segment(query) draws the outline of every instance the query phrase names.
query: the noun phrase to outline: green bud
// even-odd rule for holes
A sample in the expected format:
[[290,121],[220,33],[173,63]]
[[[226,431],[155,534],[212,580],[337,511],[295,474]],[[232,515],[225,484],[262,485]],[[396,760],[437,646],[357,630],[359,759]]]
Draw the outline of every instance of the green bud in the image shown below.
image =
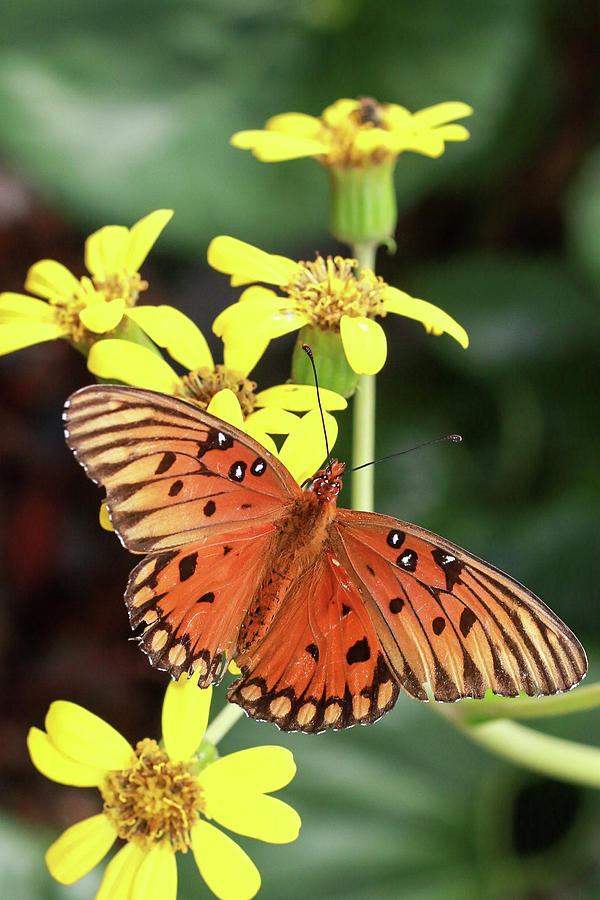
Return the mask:
[[335,391],[348,399],[356,389],[359,376],[348,364],[339,332],[332,330],[324,330],[312,325],[306,325],[301,329],[293,352],[291,374],[292,381],[297,384],[314,384],[314,376],[309,358],[302,348],[302,344],[308,344],[312,350],[320,386]]
[[393,236],[397,220],[397,208],[393,174],[396,160],[392,159],[376,165],[367,165],[363,167],[327,167],[330,181],[330,231],[339,240],[351,246],[369,244],[376,245],[393,243]]

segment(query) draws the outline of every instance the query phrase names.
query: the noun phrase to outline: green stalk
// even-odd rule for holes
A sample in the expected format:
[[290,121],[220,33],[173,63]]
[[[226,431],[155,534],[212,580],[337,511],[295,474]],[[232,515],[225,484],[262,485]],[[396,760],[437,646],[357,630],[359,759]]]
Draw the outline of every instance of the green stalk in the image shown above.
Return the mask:
[[243,709],[235,704],[227,704],[218,714],[209,725],[204,736],[203,741],[214,746],[223,738],[244,713]]
[[591,787],[600,788],[600,749],[587,745],[545,734],[508,720],[496,720],[472,727],[463,727],[463,731],[474,741],[506,759],[535,772],[566,781]]
[[[375,420],[376,386],[375,376],[361,374],[359,378],[353,404],[353,422],[352,465],[356,466],[375,459]],[[352,507],[359,510],[374,511],[374,466],[369,466],[352,474]],[[366,244],[356,244],[353,248],[353,254],[361,266],[374,270],[375,266],[376,242]]]

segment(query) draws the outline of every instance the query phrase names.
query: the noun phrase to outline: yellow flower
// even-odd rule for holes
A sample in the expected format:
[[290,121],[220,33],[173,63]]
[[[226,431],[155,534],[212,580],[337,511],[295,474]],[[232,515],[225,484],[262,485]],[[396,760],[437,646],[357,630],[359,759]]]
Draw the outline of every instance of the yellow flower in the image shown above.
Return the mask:
[[[256,393],[256,384],[247,377],[257,359],[249,356],[243,343],[225,350],[224,364],[215,365],[204,336],[194,323],[180,311],[168,306],[135,308],[132,314],[145,333],[189,372],[180,377],[169,363],[148,349],[132,342],[109,338],[99,341],[90,349],[87,367],[98,377],[108,381],[117,380],[138,387],[155,390],[191,401],[252,436],[271,452],[280,458],[300,483],[313,474],[326,456],[321,419],[317,409],[317,395],[314,385],[283,384]],[[337,435],[337,422],[326,410],[341,410],[347,407],[345,399],[333,391],[321,390],[320,397],[325,413],[329,446],[333,448]],[[280,451],[271,437],[272,433],[288,435]],[[293,413],[310,411],[301,419]]]
[[62,264],[53,260],[43,260],[33,264],[28,273],[24,288],[37,297],[8,292],[0,294],[0,354],[5,354],[47,340],[62,337],[70,340],[84,350],[102,335],[115,329],[128,317],[141,292],[149,286],[141,278],[138,271],[162,230],[172,216],[172,210],[157,210],[138,221],[131,229],[117,225],[104,227],[87,238],[85,245],[85,263],[90,275],[78,279]]
[[412,114],[402,106],[386,103],[381,104],[372,98],[364,97],[357,100],[341,99],[325,109],[319,118],[299,113],[283,113],[268,120],[264,130],[249,130],[238,132],[231,137],[232,146],[251,150],[258,159],[269,162],[305,157],[314,157],[327,166],[346,168],[377,165],[396,158],[403,151],[413,151],[433,157],[443,155],[446,141],[466,141],[470,135],[467,129],[451,120],[471,115],[473,109],[463,102],[447,102],[438,104]]
[[232,285],[241,285],[256,281],[277,285],[286,296],[279,296],[274,291],[258,286],[249,287],[236,303],[225,309],[215,320],[212,330],[224,340],[227,352],[232,353],[241,346],[250,359],[253,353],[260,353],[269,339],[306,326],[339,333],[348,363],[355,373],[375,374],[383,367],[387,353],[387,343],[384,331],[373,317],[396,313],[422,322],[428,331],[435,334],[448,333],[464,347],[468,347],[468,337],[464,329],[445,312],[427,301],[415,298],[387,284],[365,266],[356,274],[357,260],[338,257],[324,259],[318,254],[314,262],[295,262],[286,258],[272,255],[232,237],[220,236],[211,241],[208,251],[208,261],[213,268],[230,275]]
[[233,832],[271,843],[284,843],[296,840],[301,822],[293,808],[268,794],[287,785],[296,773],[292,752],[277,746],[264,746],[243,750],[212,761],[216,751],[205,743],[198,754],[208,719],[211,689],[199,690],[195,679],[184,676],[167,687],[162,712],[163,745],[147,737],[133,748],[113,727],[82,707],[66,701],[52,702],[45,720],[46,731],[31,727],[27,740],[30,756],[37,769],[49,779],[66,785],[98,787],[103,801],[103,811],[68,828],[47,850],[46,861],[51,875],[64,885],[76,882],[98,864],[119,837],[126,842],[107,865],[96,899],[175,900],[177,888],[176,852],[191,849],[200,872],[211,891],[222,900],[249,900],[260,888],[260,874],[246,853],[211,821]]

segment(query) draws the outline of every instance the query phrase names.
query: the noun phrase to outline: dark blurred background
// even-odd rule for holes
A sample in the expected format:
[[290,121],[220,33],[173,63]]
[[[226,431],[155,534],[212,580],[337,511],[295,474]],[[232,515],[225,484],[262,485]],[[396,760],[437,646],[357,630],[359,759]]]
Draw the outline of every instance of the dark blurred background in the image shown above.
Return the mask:
[[[378,269],[389,282],[441,306],[465,326],[472,341],[466,353],[447,337],[432,338],[416,323],[388,317],[389,360],[378,381],[378,456],[451,432],[462,432],[464,444],[432,447],[377,467],[378,510],[417,522],[474,551],[528,584],[578,633],[590,655],[590,679],[598,679],[599,476],[598,362],[600,279],[599,7],[595,2],[424,0],[419,4],[378,0],[305,0],[301,2],[188,0],[58,0],[3,1],[0,41],[0,290],[22,290],[27,268],[39,258],[57,258],[81,276],[85,235],[104,224],[131,224],[157,206],[176,211],[144,269],[148,302],[175,304],[195,319],[221,358],[210,325],[216,313],[237,296],[205,263],[206,244],[222,232],[300,259],[341,249],[327,234],[326,175],[312,159],[267,166],[227,144],[234,130],[258,127],[272,114],[291,110],[317,114],[338,97],[368,95],[416,110],[444,100],[462,100],[474,106],[469,143],[451,145],[439,161],[405,153],[396,168],[400,213],[395,257],[380,251]],[[294,749],[300,771],[284,797],[295,804],[305,821],[298,842],[281,848],[240,840],[262,869],[262,898],[443,898],[594,898],[600,895],[600,799],[596,792],[543,779],[500,761],[472,744],[431,708],[402,697],[394,711],[376,726],[328,736],[286,736],[247,719],[222,742],[222,751],[278,741]],[[99,873],[70,889],[53,884],[43,864],[43,850],[62,828],[99,810],[98,792],[55,786],[32,769],[24,744],[28,726],[41,723],[51,700],[76,700],[110,721],[131,740],[158,733],[164,676],[152,670],[132,642],[121,597],[133,559],[97,523],[99,496],[63,444],[60,413],[68,393],[91,381],[82,358],[59,340],[0,359],[0,449],[2,554],[0,632],[3,671],[0,854],[6,898],[92,897]],[[590,713],[535,724],[553,733],[598,745],[600,716]],[[275,341],[254,375],[262,388],[286,379],[292,338]],[[188,857],[180,867],[182,898],[209,896]],[[335,454],[348,458],[350,418],[346,413]]]

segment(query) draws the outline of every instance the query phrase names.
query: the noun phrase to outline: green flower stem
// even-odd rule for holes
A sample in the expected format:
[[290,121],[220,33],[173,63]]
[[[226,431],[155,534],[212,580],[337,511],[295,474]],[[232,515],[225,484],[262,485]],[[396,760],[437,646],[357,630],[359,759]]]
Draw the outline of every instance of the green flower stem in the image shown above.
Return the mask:
[[220,741],[240,718],[243,714],[243,709],[235,704],[227,704],[218,714],[209,725],[202,741],[216,746]]
[[[357,466],[375,459],[375,417],[376,385],[375,376],[362,374],[359,378],[353,404],[353,427],[352,464]],[[369,466],[352,474],[352,508],[361,510],[374,511],[374,466]],[[360,265],[374,270],[375,265],[376,243],[358,244],[353,247],[353,253]]]
[[600,789],[600,749],[595,747],[548,735],[507,720],[496,720],[472,727],[462,726],[462,730],[474,741],[504,758],[527,769],[552,777],[566,781]]
[[568,692],[546,697],[523,697],[512,699],[492,696],[482,701],[465,701],[456,707],[455,714],[457,720],[464,725],[474,725],[496,719],[525,719],[544,718],[594,709],[600,707],[600,683],[593,683]]

